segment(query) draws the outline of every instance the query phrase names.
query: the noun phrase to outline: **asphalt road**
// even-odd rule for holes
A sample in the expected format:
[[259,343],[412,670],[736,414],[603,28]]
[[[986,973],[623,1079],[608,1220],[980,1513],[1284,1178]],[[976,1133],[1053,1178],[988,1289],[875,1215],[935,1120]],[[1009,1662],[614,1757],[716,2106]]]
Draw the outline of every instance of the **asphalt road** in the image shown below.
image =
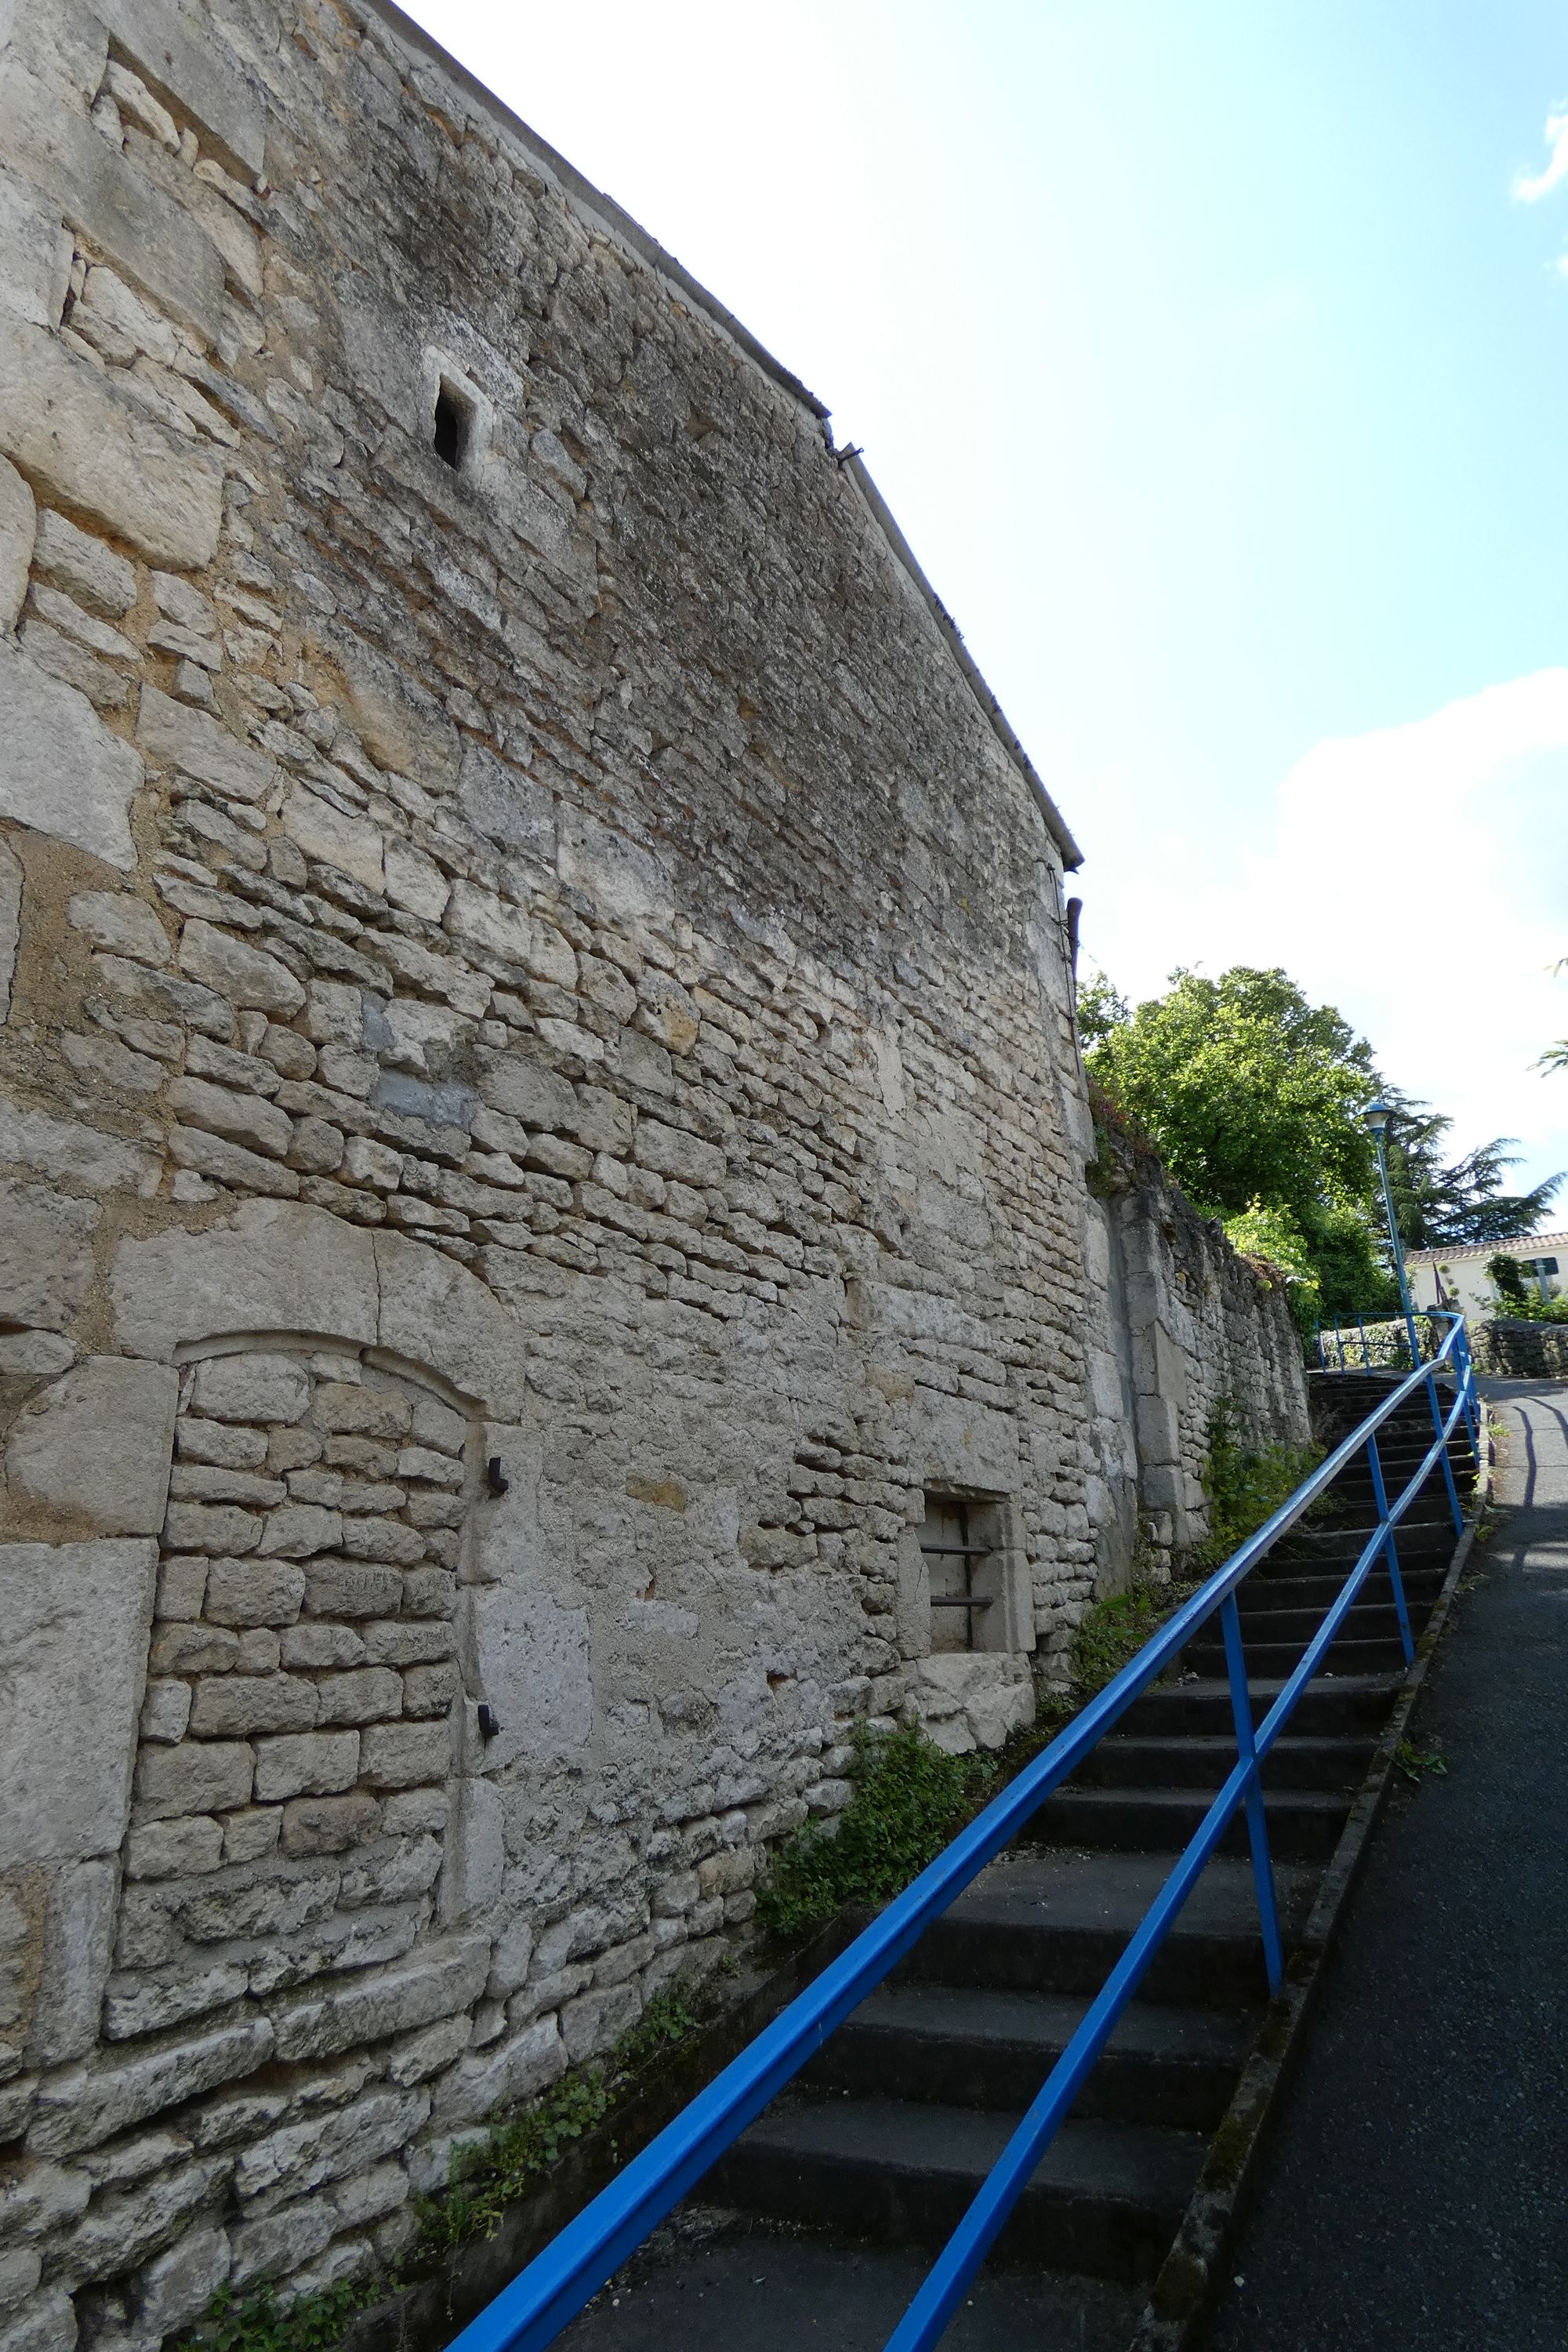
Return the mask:
[[1515,1381],[1484,1383],[1509,1427],[1500,1498],[1512,1507],[1489,1543],[1479,1549],[1411,1726],[1411,1747],[1447,1762],[1391,1799],[1374,1835],[1234,2269],[1208,2336],[1209,2352],[1564,2352],[1568,2345],[1568,1389]]

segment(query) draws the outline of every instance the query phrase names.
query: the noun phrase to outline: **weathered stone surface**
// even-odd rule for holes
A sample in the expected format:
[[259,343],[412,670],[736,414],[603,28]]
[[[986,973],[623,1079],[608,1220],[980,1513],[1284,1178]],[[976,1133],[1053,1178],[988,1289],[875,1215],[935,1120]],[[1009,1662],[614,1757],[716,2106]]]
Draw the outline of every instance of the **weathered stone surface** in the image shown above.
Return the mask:
[[0,1027],[9,1017],[21,930],[21,918],[24,874],[20,862],[10,850],[0,844]]
[[114,37],[117,47],[132,61],[143,80],[201,132],[204,149],[216,154],[227,168],[253,180],[262,172],[265,118],[262,103],[237,56],[215,26],[209,28],[163,0],[103,0],[96,10]]
[[223,1332],[252,1330],[310,1331],[370,1345],[378,1338],[378,1297],[374,1244],[370,1235],[311,1207],[256,1202],[242,1206],[230,1222],[196,1236],[176,1230],[147,1241],[121,1243],[114,1271],[117,1329],[121,1344],[140,1353],[167,1357],[176,1344]]
[[88,1357],[29,1406],[13,1426],[5,1454],[5,1472],[15,1489],[62,1511],[83,1513],[106,1535],[152,1535],[163,1526],[178,1381],[168,1368],[110,1357]]
[[40,669],[20,649],[0,638],[0,734],[6,745],[6,758],[0,769],[0,812],[127,871],[134,861],[128,817],[132,798],[142,781],[142,764],[135,752],[107,729],[85,696]]
[[67,904],[67,919],[71,929],[84,933],[98,948],[154,965],[166,965],[172,958],[167,935],[146,902],[126,892],[90,891],[75,894]]
[[41,2084],[32,2143],[45,2155],[67,2155],[88,2148],[166,2108],[247,2073],[263,2063],[272,2048],[271,2026],[262,2018],[220,2027],[125,2061],[77,2069]]
[[137,584],[134,566],[102,542],[47,507],[38,512],[35,560],[38,573],[90,612],[114,621],[126,614],[136,601]]
[[285,831],[309,856],[349,875],[372,890],[380,890],[384,880],[384,850],[381,832],[371,822],[346,815],[300,784],[292,785],[283,804],[281,819]]
[[510,1313],[471,1274],[435,1250],[400,1235],[378,1233],[373,1244],[380,1276],[379,1343],[416,1361],[428,1362],[465,1393],[484,1400],[498,1416],[519,1411],[526,1385],[525,1343],[521,1328]]
[[53,329],[58,324],[68,288],[72,242],[63,225],[59,208],[13,172],[0,167],[0,307],[39,327]]
[[143,1750],[137,1769],[136,1793],[142,1814],[150,1821],[226,1811],[247,1803],[251,1792],[254,1761],[250,1748],[242,1743],[212,1741]]
[[[251,803],[265,801],[278,783],[278,763],[237,740],[212,716],[145,685],[138,707],[137,742],[149,764],[170,769],[210,785],[228,797]],[[303,1002],[302,991],[283,1008],[292,1013]],[[212,975],[187,964],[204,980]],[[202,923],[199,930],[205,939],[211,927]],[[223,987],[221,976],[212,983]]]
[[95,519],[152,562],[188,570],[207,563],[216,551],[221,517],[221,470],[205,453],[174,436],[111,387],[92,365],[37,328],[0,312],[0,452],[10,458],[41,499]]
[[72,225],[154,299],[209,344],[216,340],[222,316],[223,265],[216,249],[181,206],[44,85],[16,65],[0,73],[0,147],[12,167],[47,194]]
[[412,2030],[468,2008],[482,1991],[489,1963],[489,1939],[476,1937],[451,1939],[384,1970],[357,1979],[326,1994],[276,2006],[272,2011],[279,2055],[292,2060],[314,2058]]
[[284,1735],[260,1740],[257,1746],[256,1792],[258,1801],[270,1802],[308,1794],[333,1794],[351,1789],[358,1777],[359,1733],[341,1731]]
[[196,1369],[192,1394],[196,1410],[221,1422],[295,1423],[302,1418],[310,1402],[310,1382],[294,1357],[279,1352],[244,1352],[206,1358]]
[[157,1547],[148,1539],[60,1544],[19,1543],[0,1547],[0,1615],[13,1667],[0,1722],[0,1784],[6,1795],[0,1811],[0,1868],[24,1862],[84,1858],[116,1852],[124,1832],[153,1606]]
[[569,2060],[553,2014],[537,2021],[485,2053],[463,2059],[439,2084],[431,2119],[437,2131],[452,2130],[504,2112],[546,2087],[564,2072]]
[[136,2315],[141,2326],[158,2337],[180,2329],[202,2315],[230,2271],[231,2258],[228,2236],[220,2228],[189,2230],[175,2246],[148,2265],[138,2280],[135,2294]]
[[[31,491],[20,475],[5,460],[0,458],[0,635],[14,630],[26,595],[36,533],[36,509]],[[4,251],[4,219],[0,214],[0,251]]]
[[71,1320],[80,1304],[92,1271],[92,1237],[102,1214],[98,1203],[73,1200],[39,1187],[0,1179],[0,1315],[15,1324],[57,1329]]

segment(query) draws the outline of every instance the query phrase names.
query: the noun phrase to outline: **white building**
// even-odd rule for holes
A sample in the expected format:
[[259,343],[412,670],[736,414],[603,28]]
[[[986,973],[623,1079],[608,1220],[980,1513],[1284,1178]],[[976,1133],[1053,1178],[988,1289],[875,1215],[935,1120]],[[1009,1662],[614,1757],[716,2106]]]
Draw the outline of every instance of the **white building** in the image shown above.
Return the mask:
[[1486,1268],[1500,1253],[1516,1260],[1525,1283],[1543,1283],[1548,1296],[1558,1296],[1564,1269],[1568,1269],[1568,1231],[1531,1234],[1511,1242],[1456,1244],[1410,1254],[1406,1259],[1412,1292],[1416,1307],[1456,1307],[1474,1320],[1497,1312],[1497,1288]]

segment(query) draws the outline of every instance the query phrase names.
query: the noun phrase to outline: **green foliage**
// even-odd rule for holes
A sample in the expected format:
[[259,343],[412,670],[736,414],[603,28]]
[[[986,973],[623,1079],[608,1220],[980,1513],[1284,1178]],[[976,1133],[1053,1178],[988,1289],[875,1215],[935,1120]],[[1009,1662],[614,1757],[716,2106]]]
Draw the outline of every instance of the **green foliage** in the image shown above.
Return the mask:
[[1488,1278],[1493,1283],[1500,1303],[1523,1307],[1528,1297],[1521,1267],[1517,1260],[1505,1253],[1498,1253],[1489,1259],[1486,1268]]
[[1413,1784],[1417,1785],[1426,1777],[1446,1777],[1448,1769],[1447,1754],[1439,1744],[1423,1750],[1407,1738],[1399,1743],[1395,1752],[1394,1762],[1401,1774]]
[[[1223,1397],[1216,1402],[1207,1428],[1208,1454],[1203,1482],[1211,1528],[1208,1540],[1193,1554],[1193,1566],[1207,1571],[1218,1567],[1278,1510],[1323,1458],[1321,1448],[1274,1444],[1254,1448],[1243,1443],[1233,1401]],[[1314,1512],[1326,1507],[1316,1503]]]
[[467,2242],[493,2236],[504,2212],[552,2169],[566,2147],[595,2128],[647,2065],[686,2039],[703,2021],[704,2004],[674,1987],[650,1998],[638,2021],[619,2038],[604,2063],[565,2074],[521,2114],[491,2126],[483,2137],[453,2149],[447,2192],[419,2200],[420,2234],[392,2272],[380,2270],[280,2304],[271,2284],[264,2284],[242,2303],[226,2285],[216,2294],[204,2326],[184,2337],[180,2352],[331,2352],[357,2315]]
[[1232,1245],[1242,1256],[1263,1261],[1286,1276],[1290,1309],[1303,1336],[1309,1337],[1321,1312],[1322,1288],[1303,1233],[1288,1209],[1268,1206],[1256,1198],[1245,1211],[1224,1220],[1224,1230]]
[[1292,1276],[1292,1311],[1310,1328],[1314,1285],[1321,1317],[1378,1312],[1397,1303],[1384,1238],[1384,1207],[1373,1151],[1360,1114],[1375,1092],[1392,1105],[1386,1146],[1396,1218],[1406,1247],[1512,1238],[1531,1232],[1564,1179],[1554,1176],[1521,1196],[1501,1189],[1513,1160],[1507,1139],[1495,1139],[1448,1165],[1441,1152],[1453,1121],[1379,1079],[1368,1046],[1331,1006],[1313,1006],[1283,971],[1237,967],[1214,979],[1178,969],[1165,994],[1130,1009],[1103,975],[1080,990],[1079,1027],[1091,1081],[1146,1134],[1171,1174],[1203,1212],[1258,1231],[1237,1246],[1270,1258]]
[[1454,1121],[1385,1084],[1382,1092],[1392,1111],[1384,1139],[1396,1219],[1405,1248],[1415,1249],[1513,1239],[1531,1234],[1565,1180],[1561,1173],[1548,1178],[1527,1194],[1514,1195],[1503,1192],[1505,1171],[1518,1164],[1509,1139],[1499,1138],[1445,1165],[1439,1150]]
[[1193,1584],[1172,1582],[1158,1585],[1140,1578],[1125,1592],[1094,1602],[1075,1631],[1072,1655],[1073,1679],[1078,1691],[1086,1698],[1102,1690],[1134,1656],[1175,1607],[1195,1589]]
[[1077,1024],[1080,1044],[1085,1053],[1103,1042],[1112,1031],[1131,1019],[1131,1007],[1103,972],[1079,982],[1077,990]]
[[1333,1201],[1369,1196],[1374,1162],[1358,1115],[1377,1085],[1369,1048],[1331,1006],[1313,1007],[1283,971],[1237,967],[1215,979],[1178,969],[1165,995],[1140,1004],[1129,1019],[1109,1026],[1086,1056],[1096,1078],[1145,1129],[1174,1178],[1207,1214],[1240,1215],[1256,1201],[1287,1210],[1304,1234],[1312,1213]]
[[991,1757],[952,1757],[915,1728],[878,1735],[856,1726],[852,1798],[834,1823],[807,1823],[779,1843],[758,1894],[757,1918],[769,1932],[788,1936],[829,1916],[849,1901],[879,1902],[900,1891],[941,1851],[997,1778],[998,1767]]
[[216,2294],[203,2327],[184,2339],[186,2346],[206,2352],[326,2352],[344,2336],[353,2317],[396,2284],[377,2272],[279,2304],[274,2287],[267,2283],[242,2302],[226,2284]]

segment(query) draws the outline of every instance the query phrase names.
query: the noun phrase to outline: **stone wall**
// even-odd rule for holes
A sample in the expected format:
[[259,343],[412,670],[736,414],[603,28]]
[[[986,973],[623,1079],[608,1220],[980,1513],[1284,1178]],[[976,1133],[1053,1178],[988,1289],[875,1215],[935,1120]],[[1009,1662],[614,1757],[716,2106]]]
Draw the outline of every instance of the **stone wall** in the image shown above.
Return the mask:
[[[744,1937],[769,1841],[843,1804],[852,1724],[916,1719],[957,1748],[1025,1721],[1098,1582],[1124,1573],[1144,1498],[1166,1512],[1216,1380],[1274,1409],[1271,1307],[1211,1239],[1147,1246],[1089,1198],[1093,1139],[1071,1025],[1059,881],[1073,844],[856,461],[833,449],[820,408],[653,244],[388,10],[245,0],[12,0],[0,19],[0,1380],[7,1652],[0,1720],[0,2318],[5,2352],[149,2352],[226,2281],[319,2286],[395,2253],[458,2137],[615,2039],[656,1990]],[[973,1510],[987,1548],[973,1649],[937,1657],[921,1523],[930,1497]],[[1173,1397],[1174,1454],[1143,1407]]]
[[1255,1445],[1308,1443],[1310,1430],[1301,1339],[1289,1311],[1284,1281],[1271,1269],[1237,1255],[1217,1223],[1200,1216],[1148,1153],[1103,1123],[1097,1132],[1096,1196],[1090,1227],[1091,1264],[1110,1302],[1109,1331],[1094,1352],[1092,1370],[1107,1460],[1119,1440],[1121,1480],[1097,1500],[1096,1523],[1102,1534],[1102,1590],[1117,1586],[1135,1556],[1158,1570],[1169,1568],[1210,1533],[1203,1488],[1210,1422],[1223,1399],[1245,1441]]
[[1546,1323],[1499,1318],[1471,1326],[1470,1336],[1476,1369],[1480,1372],[1503,1377],[1543,1381],[1568,1381],[1568,1327]]

